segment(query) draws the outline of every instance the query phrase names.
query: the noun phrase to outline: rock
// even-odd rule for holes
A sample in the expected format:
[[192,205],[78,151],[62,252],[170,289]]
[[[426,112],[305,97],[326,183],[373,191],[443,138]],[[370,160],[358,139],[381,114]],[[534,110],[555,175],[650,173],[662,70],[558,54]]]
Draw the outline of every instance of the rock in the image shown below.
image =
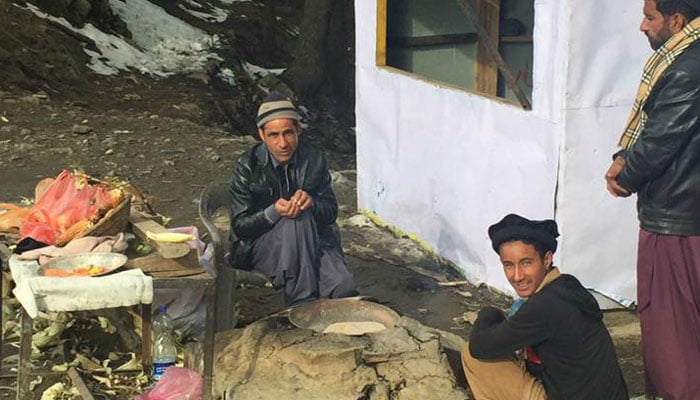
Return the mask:
[[108,148],[110,147],[114,147],[118,146],[118,142],[116,138],[112,137],[106,137],[102,142],[103,145]]
[[194,71],[188,74],[188,77],[194,79],[199,80],[203,83],[207,85],[210,83],[209,80],[209,76],[206,71],[198,70],[199,71]]
[[346,170],[344,171],[330,171],[331,175],[334,192],[338,201],[339,209],[344,212],[344,214],[357,212],[357,199],[356,192],[357,188],[356,183],[356,171],[352,170]]
[[74,10],[75,13],[81,18],[86,18],[90,12],[92,8],[92,6],[88,0],[74,0],[71,5]]
[[76,134],[87,134],[93,131],[93,128],[89,126],[76,124],[72,127],[71,131]]
[[18,129],[19,128],[15,125],[8,125],[0,127],[0,133],[3,133],[7,134],[16,132]]
[[174,108],[178,109],[184,113],[186,117],[190,118],[195,119],[201,116],[203,112],[201,108],[195,104],[191,103],[182,103],[174,106]]
[[267,74],[259,79],[258,82],[261,85],[267,88],[281,93],[287,97],[291,99],[295,99],[295,94],[293,90],[284,82],[280,78],[274,74]]
[[58,155],[65,156],[69,156],[73,154],[73,150],[69,147],[57,147],[59,148],[54,148],[53,147],[52,152]]
[[26,103],[30,104],[37,105],[41,102],[41,99],[35,96],[30,95],[28,96],[23,96],[19,98],[20,101]]
[[84,101],[77,100],[75,101],[71,101],[69,105],[80,108],[89,108],[89,104],[88,103]]
[[23,128],[20,130],[20,134],[23,135],[30,135],[32,132],[32,130],[27,128]]
[[375,226],[371,219],[364,215],[360,214],[356,214],[346,220],[342,221],[344,225],[352,226],[358,228],[362,228],[375,227]]
[[36,145],[32,143],[22,142],[17,146],[18,151],[23,152],[30,152],[35,150],[37,146]]

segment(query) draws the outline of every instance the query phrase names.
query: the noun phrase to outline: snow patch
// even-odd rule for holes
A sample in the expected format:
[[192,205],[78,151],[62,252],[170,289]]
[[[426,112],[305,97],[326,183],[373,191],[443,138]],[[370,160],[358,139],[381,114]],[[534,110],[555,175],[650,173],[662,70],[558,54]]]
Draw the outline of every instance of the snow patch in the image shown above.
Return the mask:
[[208,60],[220,58],[212,51],[218,46],[219,40],[216,35],[210,36],[203,31],[193,27],[181,20],[168,14],[165,10],[145,0],[109,0],[112,9],[127,25],[132,34],[132,38],[127,40],[119,36],[104,33],[91,24],[85,24],[84,28],[77,29],[64,18],[58,18],[45,13],[29,2],[26,8],[41,18],[49,20],[92,40],[98,51],[87,49],[83,50],[91,57],[89,68],[99,74],[110,75],[115,74],[122,70],[134,69],[146,74],[165,76],[202,70]]
[[184,2],[188,5],[178,4],[178,7],[189,14],[195,17],[208,22],[215,22],[220,23],[225,21],[228,17],[229,12],[221,8],[214,6],[209,2],[205,2],[204,5],[192,0],[187,0]]
[[218,74],[218,77],[225,82],[226,82],[232,87],[236,86],[235,75],[234,71],[229,68],[222,68]]
[[279,76],[284,72],[286,68],[271,69],[267,69],[250,63],[244,62],[242,65],[247,74],[253,79],[257,80],[266,76],[272,74]]

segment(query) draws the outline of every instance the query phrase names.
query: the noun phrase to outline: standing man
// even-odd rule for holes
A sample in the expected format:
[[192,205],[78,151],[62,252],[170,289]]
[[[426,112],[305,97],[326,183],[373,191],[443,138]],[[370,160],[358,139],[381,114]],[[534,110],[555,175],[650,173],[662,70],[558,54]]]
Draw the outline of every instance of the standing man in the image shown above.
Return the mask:
[[560,273],[553,265],[553,254],[556,250],[558,233],[557,223],[553,220],[533,221],[511,213],[488,229],[493,248],[499,255],[506,277],[522,301],[518,301],[507,316],[499,308],[487,307],[480,310],[467,344],[462,351],[462,362],[470,388],[477,400],[629,400],[628,393],[617,359],[612,340],[602,320],[602,313],[596,301],[574,276]]
[[346,266],[336,222],[338,211],[337,202],[332,188],[327,158],[323,151],[298,141],[301,134],[300,114],[292,102],[280,94],[272,91],[259,108],[256,121],[261,142],[239,158],[230,187],[232,199],[231,216],[231,243],[230,264],[236,268],[258,270],[267,276],[275,288],[283,288],[286,306],[294,305],[320,298],[334,298],[352,296],[357,294],[352,276]]
[[638,283],[637,298],[641,325],[647,394],[661,397],[665,400],[683,400],[700,399],[700,39],[700,0],[645,0],[641,28],[655,51],[645,66],[639,90],[627,125],[619,144],[621,148],[605,176],[608,190],[614,197],[625,197],[637,192],[637,206],[640,225],[637,268]]

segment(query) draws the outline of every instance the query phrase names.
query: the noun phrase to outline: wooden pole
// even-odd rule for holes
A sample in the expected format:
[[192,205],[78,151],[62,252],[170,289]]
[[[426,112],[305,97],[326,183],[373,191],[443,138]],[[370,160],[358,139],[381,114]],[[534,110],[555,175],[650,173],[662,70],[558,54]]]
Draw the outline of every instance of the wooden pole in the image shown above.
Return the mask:
[[83,400],[94,400],[94,398],[87,387],[85,383],[78,373],[74,367],[70,367],[67,372],[67,373],[73,384],[77,388],[79,393]]
[[487,31],[478,20],[477,15],[472,7],[467,0],[457,0],[463,12],[475,28],[479,36],[479,40],[484,46],[490,55],[496,62],[500,71],[506,79],[507,85],[513,92],[524,109],[529,110],[532,108],[529,100],[517,84],[514,76],[501,56],[497,48],[491,40]]
[[[482,40],[479,40],[477,46],[476,77],[476,87],[479,92],[496,96],[498,89],[498,66],[497,64]],[[498,43],[499,37],[500,0],[477,0],[477,4],[478,20],[492,43]]]
[[388,16],[387,11],[387,0],[377,0],[377,23],[376,54],[376,65],[381,66],[386,66],[387,64],[386,56],[387,38],[387,20]]
[[19,356],[19,364],[17,384],[17,400],[25,400],[31,397],[31,391],[29,390],[30,382],[30,377],[32,366],[30,357],[31,357],[33,326],[33,320],[29,316],[24,307],[22,307],[21,320],[21,330]]

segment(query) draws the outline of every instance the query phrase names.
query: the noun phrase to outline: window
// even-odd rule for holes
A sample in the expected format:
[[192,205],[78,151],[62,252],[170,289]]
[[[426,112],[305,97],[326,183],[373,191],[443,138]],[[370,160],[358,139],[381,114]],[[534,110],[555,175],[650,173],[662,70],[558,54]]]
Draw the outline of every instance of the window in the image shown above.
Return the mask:
[[378,0],[377,65],[394,67],[414,74],[460,87],[486,95],[508,99],[520,104],[524,109],[529,109],[532,90],[534,0]]

